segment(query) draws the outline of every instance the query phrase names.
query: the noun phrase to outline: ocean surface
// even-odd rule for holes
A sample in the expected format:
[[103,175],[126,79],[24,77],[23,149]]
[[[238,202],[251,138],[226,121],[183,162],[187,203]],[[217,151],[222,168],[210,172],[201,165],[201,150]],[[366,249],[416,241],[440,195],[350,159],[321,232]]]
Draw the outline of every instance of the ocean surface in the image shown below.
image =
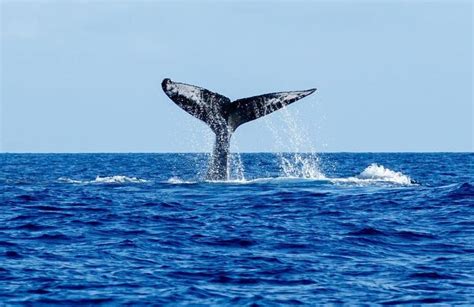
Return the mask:
[[208,158],[207,154],[0,154],[0,304],[145,304],[262,305],[338,303],[420,304],[425,303],[474,304],[474,153],[396,153],[274,154],[235,154],[230,180],[226,182],[207,182],[203,179]]

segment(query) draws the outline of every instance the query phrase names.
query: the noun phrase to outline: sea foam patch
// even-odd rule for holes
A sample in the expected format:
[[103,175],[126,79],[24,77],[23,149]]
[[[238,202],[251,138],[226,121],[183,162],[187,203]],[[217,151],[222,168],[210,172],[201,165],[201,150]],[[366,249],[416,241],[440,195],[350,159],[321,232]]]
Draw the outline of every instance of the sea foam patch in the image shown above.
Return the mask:
[[141,183],[146,183],[150,181],[143,179],[142,179],[135,177],[131,177],[119,175],[115,175],[117,176],[108,176],[104,177],[98,176],[93,180],[77,180],[65,177],[59,177],[58,181],[67,183],[76,184],[118,184]]
[[[361,173],[356,176],[336,178],[332,177],[328,177],[316,169],[317,171],[311,168],[312,172],[299,171],[299,172],[294,171],[290,173],[290,175],[275,177],[267,177],[247,179],[215,180],[210,181],[206,180],[187,181],[177,177],[172,177],[166,181],[167,183],[174,184],[186,184],[202,182],[222,184],[242,184],[265,183],[296,182],[312,181],[314,182],[356,185],[361,185],[361,186],[385,184],[396,185],[413,185],[418,183],[401,172],[394,171],[379,164],[373,163],[364,169]],[[300,167],[305,167],[305,165],[300,165]]]
[[414,182],[409,176],[402,174],[404,173],[394,171],[384,167],[383,165],[379,165],[374,163],[369,166],[362,172],[358,176],[358,178],[363,179],[369,179],[389,181],[401,184],[410,184]]
[[354,177],[342,178],[333,178],[329,180],[335,183],[351,183],[360,184],[383,183],[387,183],[403,185],[409,185],[416,184],[416,182],[406,175],[400,172],[394,171],[383,166],[373,163],[367,167],[358,175]]

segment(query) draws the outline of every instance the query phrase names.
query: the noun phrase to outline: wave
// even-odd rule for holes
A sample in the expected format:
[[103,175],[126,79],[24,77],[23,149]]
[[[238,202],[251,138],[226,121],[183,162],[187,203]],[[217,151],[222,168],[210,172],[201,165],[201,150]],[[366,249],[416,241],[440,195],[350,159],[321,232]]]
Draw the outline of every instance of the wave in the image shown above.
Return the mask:
[[144,183],[148,182],[147,180],[138,178],[137,177],[117,176],[103,177],[97,176],[94,182],[97,183]]
[[467,182],[455,186],[457,187],[455,187],[448,195],[452,198],[456,199],[458,198],[473,197],[474,195],[474,185],[471,184]]
[[65,177],[62,177],[58,178],[58,181],[67,183],[78,184],[119,184],[142,183],[146,183],[150,181],[143,179],[135,177],[130,177],[119,175],[115,175],[117,176],[107,176],[105,177],[97,176],[95,180],[77,180]]
[[384,166],[374,163],[369,166],[362,172],[359,174],[358,178],[363,179],[370,179],[379,180],[392,181],[398,183],[405,184],[409,184],[413,182],[410,177],[405,175],[400,172],[393,171],[389,169],[384,167]]
[[166,182],[166,183],[173,184],[194,184],[199,182],[197,181],[187,181],[182,179],[178,177],[170,177]]
[[417,183],[408,176],[400,172],[397,172],[384,167],[383,165],[379,165],[374,163],[365,168],[359,175],[350,177],[342,177],[340,178],[328,177],[319,172],[314,174],[314,176],[307,176],[307,174],[300,176],[290,176],[268,177],[249,179],[234,179],[223,181],[198,181],[200,180],[188,181],[176,177],[172,177],[165,183],[178,184],[193,184],[203,182],[217,184],[243,184],[264,183],[268,183],[286,181],[292,181],[296,182],[301,181],[311,181],[324,183],[343,184],[366,185],[388,184],[395,185],[416,185]]
[[[312,175],[308,175],[309,173],[305,172],[300,176],[290,176],[268,177],[249,179],[234,179],[223,181],[193,180],[185,180],[175,176],[168,179],[165,183],[172,184],[194,184],[201,183],[232,184],[268,183],[286,181],[315,181],[324,183],[327,182],[337,184],[346,184],[367,185],[384,183],[402,185],[412,185],[417,183],[409,177],[402,173],[391,170],[375,163],[367,167],[357,176],[337,178],[327,177],[323,173],[317,172],[312,173]],[[114,176],[108,176],[104,177],[98,176],[93,180],[79,180],[66,177],[61,177],[57,180],[65,183],[78,184],[128,184],[147,183],[151,181],[139,178],[120,175]]]
[[386,183],[402,185],[413,185],[417,183],[406,175],[400,172],[397,172],[384,167],[385,166],[374,163],[365,168],[359,175],[354,177],[340,178],[335,178],[329,179],[335,183],[344,183],[365,184],[369,184]]

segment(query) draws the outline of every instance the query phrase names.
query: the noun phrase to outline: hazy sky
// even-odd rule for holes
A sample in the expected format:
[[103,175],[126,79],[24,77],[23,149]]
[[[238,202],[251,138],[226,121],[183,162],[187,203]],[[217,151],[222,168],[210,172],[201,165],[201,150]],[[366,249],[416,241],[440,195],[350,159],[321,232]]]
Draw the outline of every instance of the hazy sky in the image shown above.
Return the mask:
[[1,1],[1,152],[139,152],[210,151],[209,130],[204,124],[178,108],[162,92],[160,82],[165,78],[203,86],[234,99],[270,92],[318,87],[317,93],[292,105],[286,111],[243,125],[235,134],[233,150],[248,151],[310,150],[331,151],[473,151],[472,1],[299,1],[210,1],[198,3],[194,1]]

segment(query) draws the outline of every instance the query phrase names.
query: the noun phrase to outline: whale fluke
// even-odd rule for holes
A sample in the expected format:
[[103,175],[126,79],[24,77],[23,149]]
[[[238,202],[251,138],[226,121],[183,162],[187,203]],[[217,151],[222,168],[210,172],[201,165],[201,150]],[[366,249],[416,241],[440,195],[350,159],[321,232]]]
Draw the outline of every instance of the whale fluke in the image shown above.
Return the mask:
[[313,93],[316,89],[272,93],[240,99],[232,101],[227,97],[200,87],[183,83],[174,82],[169,79],[164,79],[162,83],[163,90],[168,97],[185,111],[206,123],[215,133],[216,139],[210,165],[207,174],[207,180],[226,180],[228,177],[228,160],[230,140],[233,132],[241,125],[248,122],[269,114],[286,106]]
[[240,125],[269,114],[295,102],[300,99],[312,94],[317,89],[310,89],[308,90],[300,91],[280,92],[265,94],[236,100],[231,103],[230,108],[230,122],[234,130]]

